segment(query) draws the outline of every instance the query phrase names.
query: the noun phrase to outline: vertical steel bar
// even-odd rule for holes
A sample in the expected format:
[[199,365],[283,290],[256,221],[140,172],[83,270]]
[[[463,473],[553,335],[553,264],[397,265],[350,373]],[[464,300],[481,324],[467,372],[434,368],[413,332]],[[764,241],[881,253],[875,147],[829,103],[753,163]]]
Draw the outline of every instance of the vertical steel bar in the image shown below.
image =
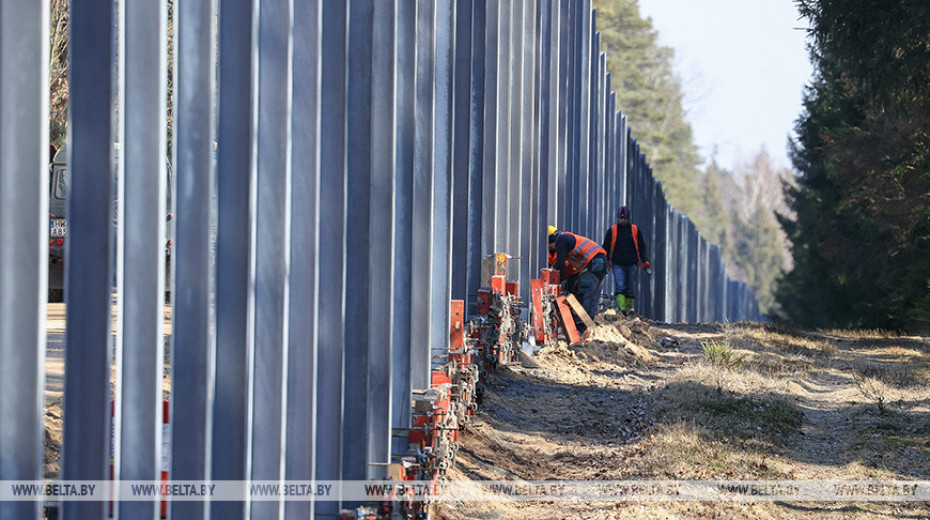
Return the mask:
[[498,168],[499,160],[498,141],[500,84],[498,80],[499,60],[499,35],[501,0],[486,0],[486,38],[484,71],[485,75],[484,90],[482,180],[482,230],[481,255],[492,254],[497,251],[500,239],[497,232]]
[[469,100],[469,128],[468,151],[469,156],[468,178],[469,194],[468,199],[467,290],[466,301],[471,301],[471,295],[476,294],[481,282],[481,260],[483,248],[492,241],[485,237],[489,234],[484,217],[488,203],[484,189],[484,156],[486,152],[485,129],[486,49],[487,9],[486,0],[472,0],[472,27],[471,31],[470,80],[471,94]]
[[552,121],[559,126],[555,136],[557,144],[556,159],[554,165],[555,195],[556,201],[554,219],[549,223],[561,228],[568,226],[571,218],[569,210],[570,185],[568,181],[568,171],[571,159],[571,133],[570,124],[572,95],[570,91],[573,87],[571,80],[572,74],[569,65],[572,61],[571,41],[572,27],[571,14],[572,10],[569,0],[561,0],[559,4],[558,21],[558,39],[553,36],[555,46],[558,48],[558,56],[557,71],[553,71],[553,79],[559,84],[555,96],[555,108],[558,114],[558,121]]
[[535,76],[537,97],[536,106],[534,138],[539,150],[534,156],[534,173],[537,185],[534,195],[534,202],[536,209],[533,213],[537,218],[530,224],[530,232],[533,242],[537,260],[530,264],[533,273],[543,265],[543,259],[547,258],[547,244],[546,231],[555,207],[550,188],[552,145],[552,88],[552,46],[553,22],[552,9],[554,0],[542,0],[537,7],[536,64]]
[[[558,102],[560,81],[559,65],[560,15],[559,0],[543,0],[541,15],[542,38],[540,55],[541,65],[541,88],[540,151],[540,196],[545,202],[541,211],[541,220],[537,234],[545,238],[547,225],[554,224],[558,221],[559,196],[557,178],[559,150],[559,116],[560,106]],[[541,254],[545,255],[546,245],[542,245]]]
[[511,214],[510,210],[512,183],[512,166],[510,162],[511,135],[511,97],[512,93],[511,82],[512,36],[513,8],[514,0],[498,0],[500,5],[499,14],[497,57],[497,77],[498,105],[496,113],[496,137],[495,141],[497,168],[497,180],[494,192],[496,197],[495,233],[497,238],[494,251],[486,251],[486,254],[511,251],[511,241],[512,229],[510,223]]
[[[342,426],[344,403],[343,387],[344,369],[344,334],[346,303],[345,297],[346,277],[346,214],[347,210],[346,163],[347,95],[347,46],[348,4],[323,1],[322,6],[322,35],[321,118],[320,235],[317,239],[317,250],[319,254],[319,301],[317,413],[316,478],[322,480],[337,480],[342,478]],[[315,513],[320,516],[337,516],[339,507],[337,502],[318,502],[315,506]]]
[[448,346],[450,325],[451,271],[452,166],[452,117],[453,87],[452,83],[453,63],[453,34],[455,27],[453,0],[434,0],[434,76],[433,165],[433,190],[434,218],[433,225],[430,308],[431,318],[431,334],[430,345],[435,348]]
[[[0,243],[8,245],[0,251],[0,400],[0,480],[39,480],[43,478],[43,435],[45,332],[47,273],[49,132],[48,121],[49,2],[0,1]],[[0,502],[0,518],[40,518],[39,502]]]
[[580,75],[580,69],[581,61],[579,55],[582,51],[580,39],[582,2],[570,2],[568,9],[568,32],[565,51],[567,60],[566,69],[567,78],[566,107],[566,144],[565,193],[564,199],[565,215],[562,227],[568,230],[578,232],[579,193],[578,178],[578,162],[579,158],[578,149],[580,137],[579,107],[581,94]]
[[394,255],[385,253],[394,250],[395,189],[396,103],[398,95],[395,89],[396,75],[395,57],[397,36],[396,30],[397,0],[374,1],[372,46],[371,185],[370,220],[371,238],[369,256],[371,298],[369,303],[370,329],[368,341],[370,374],[368,404],[368,478],[387,479],[387,468],[384,464],[390,462],[391,446],[392,405],[391,396],[392,386],[393,322],[395,311],[393,303],[395,264]]
[[[291,85],[291,55],[293,16],[292,0],[264,0],[259,4],[257,81],[258,85],[257,158],[257,203],[255,209],[255,292],[251,430],[250,435],[251,479],[276,481],[284,478],[284,460],[286,416],[286,397],[288,365],[288,280],[290,264],[290,184],[291,180],[290,143]],[[278,518],[284,513],[284,499],[252,502],[251,519]]]
[[431,326],[432,263],[434,247],[433,233],[434,217],[434,135],[435,29],[435,2],[424,0],[417,3],[416,53],[416,97],[413,176],[413,238],[414,242],[412,290],[411,306],[412,310],[411,370],[413,389],[427,389],[430,384],[430,348],[439,345],[430,345],[433,334]]
[[452,168],[453,182],[452,229],[451,298],[468,301],[469,243],[472,232],[469,215],[475,193],[470,190],[470,111],[472,75],[471,67],[472,53],[472,14],[474,7],[474,0],[460,0],[455,2],[454,55],[453,83],[452,148]]
[[526,4],[523,19],[523,37],[517,43],[517,48],[523,55],[523,92],[516,98],[523,103],[522,114],[522,135],[520,183],[520,223],[519,256],[524,257],[520,262],[519,276],[522,301],[530,301],[530,285],[528,281],[533,277],[532,273],[539,265],[536,245],[539,241],[534,231],[544,225],[544,221],[539,221],[536,209],[539,201],[537,176],[538,168],[536,162],[538,155],[539,143],[537,135],[536,112],[538,93],[536,78],[537,31],[536,27],[537,13],[537,2]]
[[[165,282],[166,161],[167,3],[152,0],[126,3],[125,18],[119,25],[125,32],[125,48],[119,54],[125,60],[124,95],[120,112],[124,146],[120,165],[131,164],[131,170],[119,169],[118,182],[124,186],[118,205],[118,248],[123,247],[121,273],[117,287],[121,329],[117,338],[116,411],[114,440],[115,458],[114,478],[118,480],[158,480],[161,470],[163,349],[164,291]],[[158,518],[159,501],[120,501],[117,514],[128,518]]]
[[[104,480],[108,477],[110,409],[109,404],[110,389],[111,329],[110,311],[113,250],[111,243],[112,206],[114,189],[111,161],[113,139],[111,116],[113,98],[112,75],[115,54],[113,44],[114,8],[112,2],[105,0],[73,0],[70,7],[70,116],[71,154],[69,160],[72,180],[68,211],[69,235],[66,263],[66,331],[64,403],[64,429],[62,478],[69,480]],[[106,515],[107,503],[67,501],[62,503],[62,518],[69,520],[102,519]]]
[[[215,480],[246,480],[249,470],[247,433],[249,426],[249,396],[253,323],[251,314],[254,298],[253,275],[250,264],[253,235],[251,217],[254,206],[254,133],[253,46],[256,19],[253,2],[221,0],[219,4],[219,80],[220,84],[217,141],[217,207],[218,211],[216,265],[216,357],[211,464],[211,478]],[[211,518],[241,518],[246,514],[247,502],[212,502]]]
[[351,325],[345,327],[344,373],[343,378],[342,478],[349,480],[364,480],[368,475],[368,392],[370,369],[368,343],[370,338],[371,300],[370,278],[373,272],[371,264],[371,230],[372,132],[372,49],[374,3],[370,0],[349,0],[347,105],[346,112],[347,130],[346,151],[347,193],[351,194],[352,210],[346,212],[345,305],[351,312]]
[[402,1],[398,3],[396,23],[397,46],[396,51],[397,127],[395,181],[396,212],[394,221],[395,237],[394,249],[395,287],[393,298],[395,313],[393,323],[393,344],[395,349],[392,364],[393,379],[392,386],[392,427],[398,429],[398,435],[392,439],[392,453],[401,454],[406,452],[408,445],[406,437],[410,421],[410,401],[412,385],[412,319],[413,214],[412,210],[415,119],[416,27],[416,3]]
[[[211,336],[211,308],[213,269],[211,215],[215,209],[213,187],[213,146],[215,131],[215,46],[215,5],[208,1],[175,4],[177,26],[177,43],[175,47],[175,82],[174,145],[176,180],[176,207],[173,213],[175,239],[172,253],[174,269],[172,293],[174,303],[171,358],[172,375],[171,426],[171,478],[179,480],[206,480],[208,476],[209,437],[212,424],[212,408],[209,400],[215,351]],[[204,518],[205,502],[172,501],[171,516],[187,518]]]
[[[320,251],[317,246],[320,234],[320,106],[322,9],[319,1],[294,2],[292,70],[291,169],[290,254],[287,385],[285,479],[309,481],[315,478],[315,449],[317,445],[317,388],[318,361],[317,356],[319,284],[318,272]],[[294,520],[313,518],[313,502],[289,501],[285,505],[285,518]]]
[[[510,20],[509,57],[508,71],[509,75],[508,115],[509,119],[507,128],[508,136],[507,142],[508,150],[508,213],[506,217],[508,222],[508,241],[506,251],[513,256],[522,258],[524,255],[521,249],[521,221],[523,141],[523,111],[524,93],[523,89],[524,36],[524,19],[525,9],[524,2],[511,2]],[[514,261],[510,268],[511,276],[515,278],[519,275],[519,267],[524,263],[522,259]]]

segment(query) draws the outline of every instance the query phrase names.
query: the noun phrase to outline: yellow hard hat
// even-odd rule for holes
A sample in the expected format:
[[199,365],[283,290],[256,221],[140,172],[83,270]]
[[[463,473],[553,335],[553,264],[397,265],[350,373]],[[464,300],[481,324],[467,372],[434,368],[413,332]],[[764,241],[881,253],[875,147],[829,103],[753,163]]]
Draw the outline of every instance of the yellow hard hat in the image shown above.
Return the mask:
[[554,226],[553,225],[549,225],[548,228],[548,233],[550,236],[556,233],[558,233],[558,229]]

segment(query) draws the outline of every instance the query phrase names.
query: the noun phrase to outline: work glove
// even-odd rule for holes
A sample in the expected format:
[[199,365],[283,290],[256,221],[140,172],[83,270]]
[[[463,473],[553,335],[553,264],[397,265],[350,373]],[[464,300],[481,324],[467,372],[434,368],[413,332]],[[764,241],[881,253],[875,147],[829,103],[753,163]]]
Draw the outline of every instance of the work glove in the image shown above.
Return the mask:
[[649,276],[653,276],[653,270],[650,263],[648,261],[644,263],[644,267],[646,272]]

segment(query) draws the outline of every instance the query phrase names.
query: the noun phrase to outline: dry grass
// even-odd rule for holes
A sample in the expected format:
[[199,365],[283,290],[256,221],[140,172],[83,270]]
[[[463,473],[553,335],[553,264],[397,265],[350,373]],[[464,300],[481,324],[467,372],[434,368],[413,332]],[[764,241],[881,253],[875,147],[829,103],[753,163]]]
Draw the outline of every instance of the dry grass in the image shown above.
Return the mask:
[[[630,324],[612,315],[600,322],[596,339],[543,352],[540,369],[519,369],[504,379],[479,416],[481,435],[464,434],[465,445],[455,478],[504,478],[505,473],[523,478],[572,479],[771,479],[929,479],[930,471],[930,342],[922,338],[902,338],[884,331],[819,331],[814,333],[748,322],[697,326],[651,324],[648,341],[619,331],[632,331]],[[929,504],[895,504],[674,503],[556,504],[458,504],[458,513],[440,506],[438,518],[692,518],[794,518],[813,519],[930,518]]]

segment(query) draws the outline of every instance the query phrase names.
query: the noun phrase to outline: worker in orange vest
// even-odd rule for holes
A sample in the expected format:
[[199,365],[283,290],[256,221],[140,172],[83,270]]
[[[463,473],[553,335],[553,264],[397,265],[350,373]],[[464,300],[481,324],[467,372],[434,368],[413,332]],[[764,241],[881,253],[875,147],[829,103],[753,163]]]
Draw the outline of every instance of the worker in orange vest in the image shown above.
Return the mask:
[[602,246],[607,252],[607,257],[614,275],[615,289],[615,294],[618,310],[625,315],[632,314],[633,290],[636,279],[636,267],[643,267],[651,277],[653,271],[647,255],[646,243],[638,227],[630,223],[631,213],[627,206],[623,206],[618,209],[617,216],[617,223],[608,229]]
[[608,268],[608,263],[606,253],[594,240],[566,231],[560,231],[554,226],[549,226],[549,235],[548,239],[550,256],[555,255],[554,268],[559,270],[561,280],[568,291],[574,294],[590,317],[594,317],[599,307],[600,295]]

